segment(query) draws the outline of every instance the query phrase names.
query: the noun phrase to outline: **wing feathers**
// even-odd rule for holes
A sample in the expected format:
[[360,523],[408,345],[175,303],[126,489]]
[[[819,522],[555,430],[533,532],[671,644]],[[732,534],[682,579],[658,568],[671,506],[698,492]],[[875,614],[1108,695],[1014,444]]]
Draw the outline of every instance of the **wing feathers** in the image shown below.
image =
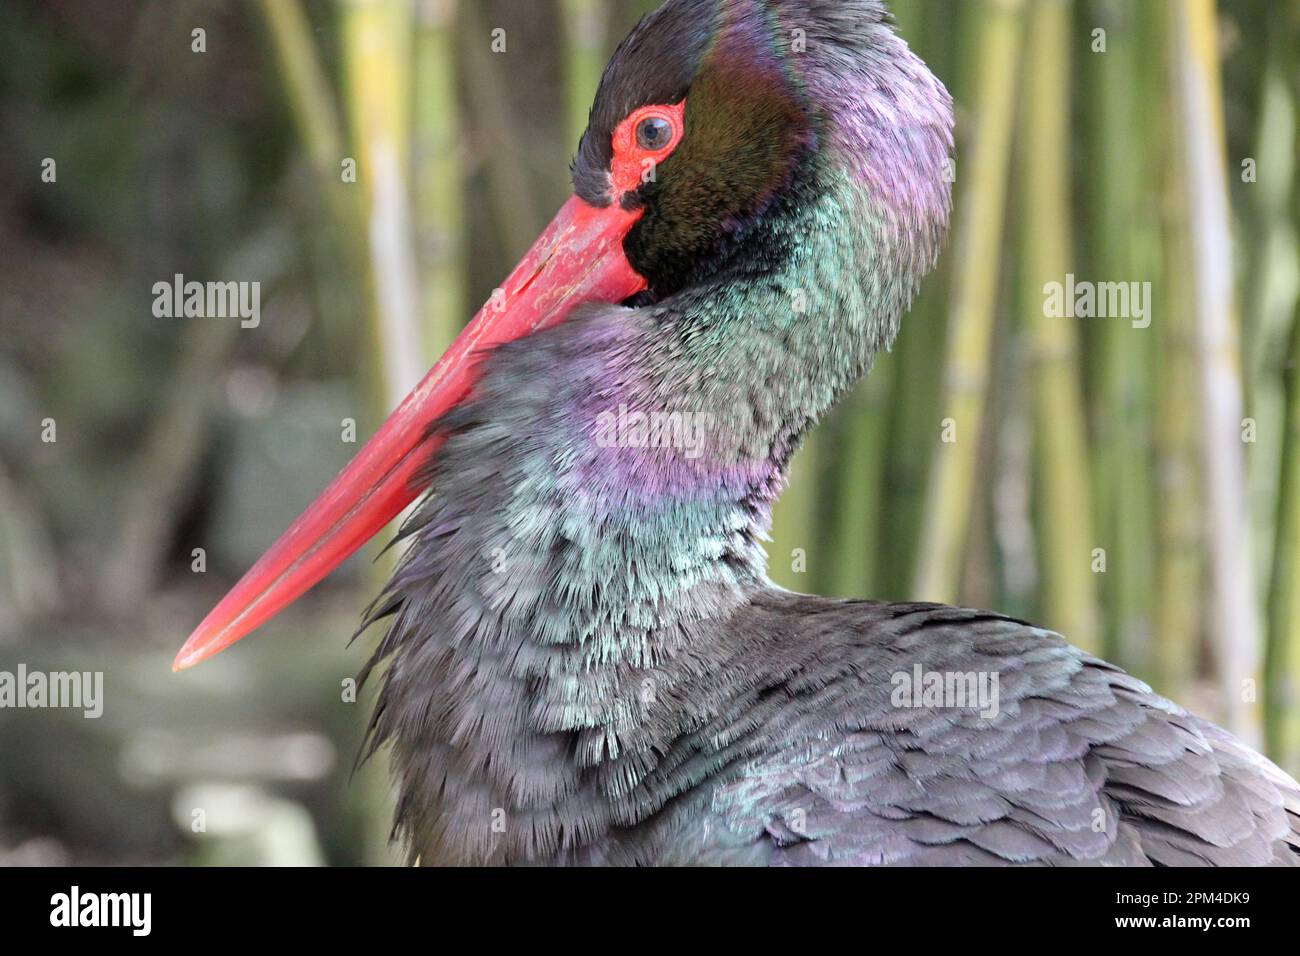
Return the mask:
[[[1155,695],[1142,681],[1071,647],[1054,634],[1003,617],[939,606],[822,602],[814,615],[805,604],[821,600],[780,593],[754,608],[756,633],[781,633],[768,617],[818,621],[807,659],[787,683],[782,731],[790,747],[748,761],[739,779],[715,793],[713,804],[773,842],[773,862],[782,865],[1026,865],[1300,865],[1300,790],[1285,774],[1227,734]],[[927,671],[997,673],[1000,695],[996,717],[972,707],[894,706],[892,676],[918,662]]]

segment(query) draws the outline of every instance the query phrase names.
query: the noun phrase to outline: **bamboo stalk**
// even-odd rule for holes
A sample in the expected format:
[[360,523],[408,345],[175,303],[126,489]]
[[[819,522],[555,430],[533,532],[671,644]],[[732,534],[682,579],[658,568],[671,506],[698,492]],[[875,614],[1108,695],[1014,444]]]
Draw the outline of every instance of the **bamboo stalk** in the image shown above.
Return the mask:
[[[1203,494],[1200,484],[1200,431],[1196,371],[1196,329],[1192,294],[1184,278],[1192,271],[1188,201],[1190,196],[1184,182],[1182,163],[1165,161],[1162,165],[1162,219],[1165,282],[1160,283],[1161,321],[1155,325],[1160,361],[1154,366],[1157,426],[1155,434],[1157,509],[1157,577],[1152,682],[1157,690],[1176,699],[1184,699],[1199,664],[1204,628],[1204,532],[1201,514]],[[1163,135],[1165,151],[1172,152],[1182,140],[1176,111],[1171,111]],[[1157,30],[1168,30],[1168,8],[1159,11]]]
[[[963,164],[968,176],[957,223],[954,303],[949,318],[951,336],[946,357],[944,412],[955,429],[955,441],[941,445],[931,475],[915,592],[920,599],[952,602],[958,598],[963,554],[968,534],[991,358],[990,350],[998,288],[1008,165],[1023,28],[1021,0],[995,0],[983,4],[975,110],[978,118],[970,158]],[[934,422],[936,434],[942,424]]]
[[358,178],[365,183],[367,229],[373,282],[378,307],[375,331],[380,372],[380,389],[385,407],[394,408],[421,378],[425,370],[420,343],[420,294],[414,249],[409,182],[411,60],[410,9],[405,0],[343,0],[343,33],[347,70],[346,87],[358,164]]
[[832,514],[823,518],[824,537],[831,543],[832,560],[823,577],[826,593],[844,597],[862,597],[880,594],[883,585],[879,574],[887,444],[889,435],[889,400],[895,375],[896,357],[886,353],[878,357],[874,368],[845,405],[838,422],[840,438],[836,445],[844,450],[828,470],[827,482],[831,487]]
[[414,73],[415,81],[414,115],[415,141],[413,181],[416,185],[420,267],[423,280],[423,323],[424,364],[431,364],[445,352],[465,323],[467,308],[463,266],[463,186],[454,48],[455,0],[422,0],[417,12]]
[[[346,98],[359,181],[364,184],[363,220],[367,234],[373,306],[369,328],[371,339],[368,398],[372,409],[384,412],[396,406],[426,370],[420,342],[420,295],[411,209],[412,101],[412,9],[406,0],[341,0]],[[377,863],[391,862],[394,850],[385,839],[392,800],[386,756],[363,767],[359,779],[362,809],[368,824],[365,833],[367,859]],[[384,552],[371,564],[367,578],[373,588],[381,586],[397,560],[397,553]]]
[[[822,577],[824,593],[845,598],[902,595],[908,593],[889,580],[900,569],[882,558],[887,553],[898,555],[890,546],[891,521],[899,521],[901,508],[889,508],[886,503],[893,500],[889,471],[908,465],[899,459],[925,453],[921,442],[901,442],[893,455],[890,448],[898,431],[893,418],[908,409],[924,414],[923,396],[911,396],[917,400],[893,401],[895,392],[904,390],[907,383],[899,381],[909,343],[917,354],[922,345],[933,348],[935,344],[916,332],[916,326],[924,321],[922,300],[918,300],[905,318],[895,351],[878,355],[868,375],[832,420],[837,430],[832,447],[842,450],[826,468],[827,504],[819,518],[823,536],[830,544],[831,560]],[[913,45],[920,32],[920,4],[914,0],[893,5],[898,32]],[[910,482],[898,482],[897,490],[910,489]],[[898,537],[910,542],[914,535],[903,532]]]
[[1206,437],[1204,461],[1211,573],[1212,638],[1216,654],[1222,723],[1249,743],[1257,743],[1261,718],[1250,691],[1258,686],[1259,624],[1247,537],[1245,462],[1241,433],[1243,413],[1239,335],[1232,283],[1232,264],[1217,31],[1214,0],[1173,0],[1174,88],[1184,141],[1178,154],[1186,164],[1191,218],[1198,335],[1198,370]]
[[[883,496],[877,508],[879,554],[889,559],[876,562],[876,582],[869,595],[890,598],[905,598],[913,593],[927,499],[927,480],[938,444],[924,439],[932,434],[944,400],[941,389],[915,386],[942,380],[949,336],[947,317],[952,255],[942,255],[934,273],[924,283],[902,325],[889,357],[878,361],[898,369],[889,387],[887,431],[882,452]],[[974,33],[982,21],[983,9],[973,4],[962,4],[955,10],[939,3],[908,0],[893,7],[900,34],[944,81],[959,104],[965,101],[964,80],[972,71],[960,69],[949,41],[954,34]],[[966,125],[959,106],[957,154],[964,154]]]
[[948,299],[945,279],[950,267],[944,260],[932,285],[923,290],[904,322],[891,358],[899,368],[892,385],[884,467],[885,500],[882,506],[880,548],[892,559],[878,566],[879,589],[874,594],[903,598],[914,593],[927,501],[927,476],[937,455],[936,444],[923,439],[932,434],[944,401],[939,388],[916,389],[916,383],[942,381],[946,352],[945,343],[949,335],[945,310]]
[[[1106,617],[1105,655],[1141,673],[1150,669],[1154,550],[1153,458],[1150,451],[1153,415],[1149,373],[1154,335],[1149,328],[1135,328],[1126,315],[1096,319],[1097,375],[1096,453],[1092,456],[1096,494],[1098,545],[1106,551],[1107,570],[1102,579]],[[1139,271],[1136,236],[1143,185],[1143,126],[1149,121],[1140,108],[1139,83],[1141,59],[1147,54],[1139,47],[1135,21],[1139,8],[1118,0],[1100,0],[1094,5],[1100,21],[1108,27],[1107,52],[1094,55],[1094,169],[1094,221],[1090,281],[1124,283],[1150,280],[1150,271]]]
[[1274,555],[1269,596],[1269,635],[1267,649],[1266,741],[1268,753],[1293,773],[1300,769],[1300,309],[1296,310],[1285,374],[1287,400]]
[[[872,597],[903,598],[911,596],[926,498],[926,481],[935,447],[925,438],[932,434],[932,423],[938,420],[942,397],[938,388],[915,389],[915,383],[940,381],[945,357],[947,285],[951,256],[943,255],[908,312],[889,356],[878,360],[878,366],[889,365],[897,370],[886,397],[887,419],[882,451],[882,497],[876,505],[878,526],[877,549],[890,559],[876,562],[874,586],[867,593]],[[909,0],[893,7],[900,33],[933,70],[947,79],[951,64],[933,49],[939,25],[931,20],[935,5]],[[962,5],[954,18],[961,24],[978,22],[970,5]]]
[[571,141],[575,149],[588,123],[589,111],[597,91],[605,60],[609,52],[605,47],[605,21],[609,10],[595,0],[564,0],[563,12],[566,28],[568,45],[567,68],[567,86],[568,122]]
[[920,0],[896,0],[891,7],[898,33],[908,42],[913,51],[917,53],[917,42],[921,31],[922,7]]
[[1100,651],[1091,562],[1093,538],[1082,391],[1078,373],[1079,347],[1073,320],[1045,315],[1043,289],[1047,282],[1062,282],[1074,263],[1070,237],[1072,214],[1068,179],[1070,148],[1070,5],[1068,0],[1038,0],[1030,14],[1027,47],[1025,125],[1021,142],[1024,192],[1023,276],[1024,306],[1034,353],[1033,381],[1043,621],[1089,651]]
[[[1292,774],[1300,773],[1300,303],[1295,302],[1292,284],[1292,329],[1281,371],[1284,405],[1274,542],[1269,589],[1269,629],[1266,648],[1266,697],[1265,728],[1267,753]],[[1300,137],[1295,108],[1300,98],[1300,78],[1295,77],[1296,42],[1300,37],[1300,17],[1291,11],[1292,24],[1276,10],[1275,31],[1271,36],[1270,68],[1265,80],[1280,102],[1276,110],[1266,111],[1260,140],[1275,140],[1275,148],[1261,148],[1259,160],[1281,181],[1270,184],[1277,207],[1270,203],[1270,209],[1291,209],[1300,220],[1300,191],[1297,187],[1296,151]],[[1276,224],[1291,234],[1277,241],[1296,249],[1295,227]],[[1274,262],[1274,268],[1297,270],[1297,257]]]
[[1294,714],[1300,682],[1295,679],[1300,626],[1298,603],[1296,540],[1300,527],[1296,514],[1298,496],[1297,433],[1300,429],[1296,363],[1300,348],[1297,302],[1300,289],[1300,253],[1294,220],[1297,135],[1296,91],[1292,86],[1295,40],[1283,8],[1269,10],[1269,33],[1261,89],[1259,123],[1253,157],[1257,164],[1256,180],[1247,187],[1254,211],[1253,233],[1260,238],[1258,251],[1250,258],[1243,336],[1247,358],[1249,407],[1258,423],[1257,444],[1252,450],[1251,501],[1268,504],[1257,508],[1253,528],[1259,566],[1269,568],[1264,675],[1265,685],[1264,735],[1267,753],[1285,767],[1300,767],[1300,732]]
[[314,255],[329,265],[314,272],[321,318],[321,348],[339,353],[355,342],[358,312],[369,307],[366,292],[357,290],[356,270],[350,266],[364,256],[363,209],[356,186],[342,182],[341,165],[346,151],[337,98],[328,78],[312,37],[312,27],[299,0],[261,0],[260,8],[265,21],[286,94],[290,112],[315,175],[324,213],[320,219],[325,228],[312,230],[308,242]]
[[553,210],[543,210],[531,186],[533,179],[524,160],[524,144],[520,141],[505,84],[494,63],[489,45],[490,29],[488,21],[478,3],[462,5],[464,46],[462,51],[468,101],[487,142],[491,144],[491,154],[485,163],[488,180],[488,193],[498,233],[511,261],[528,247],[542,229]]
[[[1258,123],[1250,159],[1256,164],[1255,176],[1243,190],[1249,198],[1250,227],[1257,240],[1255,251],[1244,264],[1246,273],[1243,283],[1243,357],[1247,374],[1243,383],[1249,409],[1257,408],[1256,389],[1264,388],[1264,403],[1280,415],[1282,398],[1278,363],[1287,353],[1292,319],[1300,288],[1300,259],[1292,198],[1297,164],[1297,101],[1291,78],[1296,68],[1296,30],[1286,21],[1297,14],[1282,5],[1270,6],[1265,23],[1268,33],[1259,90]],[[1252,472],[1253,498],[1271,499],[1277,474],[1275,468],[1257,468]],[[1259,442],[1267,447],[1267,437],[1277,431],[1266,426]],[[1229,169],[1229,175],[1239,175],[1240,167]],[[1262,457],[1258,447],[1252,451],[1252,458]],[[1267,552],[1260,553],[1267,564]]]
[[299,128],[300,135],[319,174],[328,181],[338,182],[339,165],[343,151],[343,138],[333,93],[313,44],[311,26],[298,0],[261,0],[261,11],[267,23],[291,107],[290,111]]
[[818,533],[818,510],[819,490],[825,478],[825,462],[822,451],[824,443],[820,428],[809,432],[790,465],[788,486],[774,507],[769,552],[769,573],[773,581],[792,590],[807,593],[815,592],[831,558],[830,548],[821,548],[822,541]]

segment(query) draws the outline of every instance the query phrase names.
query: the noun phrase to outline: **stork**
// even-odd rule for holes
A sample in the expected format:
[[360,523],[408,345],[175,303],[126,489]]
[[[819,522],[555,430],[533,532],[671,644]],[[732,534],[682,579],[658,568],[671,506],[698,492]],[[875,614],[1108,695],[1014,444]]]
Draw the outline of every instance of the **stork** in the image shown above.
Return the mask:
[[[606,68],[572,168],[574,195],[487,306],[357,457],[198,627],[175,660],[181,670],[242,638],[317,582],[418,497],[400,535],[407,547],[391,581],[364,619],[384,631],[369,665],[380,680],[368,747],[389,747],[398,788],[395,829],[412,861],[484,864],[1030,864],[1219,865],[1300,863],[1300,788],[1278,768],[1219,728],[1154,694],[1146,684],[1044,629],[991,612],[930,604],[828,599],[786,591],[770,582],[762,543],[799,442],[889,345],[948,228],[953,117],[949,93],[895,32],[882,0],[670,0],[635,27]],[[994,690],[993,696],[899,693],[906,682]]]

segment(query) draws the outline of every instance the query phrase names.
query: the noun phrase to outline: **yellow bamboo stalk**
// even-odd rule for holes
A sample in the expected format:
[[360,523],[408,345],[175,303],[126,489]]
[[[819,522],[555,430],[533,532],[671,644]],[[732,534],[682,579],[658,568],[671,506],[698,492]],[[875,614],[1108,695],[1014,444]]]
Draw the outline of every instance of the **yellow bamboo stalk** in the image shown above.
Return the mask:
[[[944,417],[952,420],[956,441],[940,445],[931,474],[915,589],[919,599],[951,602],[958,599],[964,550],[970,523],[991,356],[991,346],[1000,270],[1007,177],[1023,31],[1022,0],[985,0],[980,34],[972,148],[960,164],[958,181],[963,193],[956,224],[954,303],[949,317],[950,337],[946,359]],[[942,423],[934,422],[937,439]]]
[[1026,315],[1034,353],[1033,379],[1041,567],[1043,585],[1042,622],[1064,633],[1076,644],[1091,651],[1100,651],[1091,560],[1092,547],[1091,506],[1077,332],[1072,319],[1045,315],[1043,287],[1050,282],[1062,282],[1073,266],[1070,231],[1072,216],[1068,177],[1070,166],[1070,93],[1071,4],[1066,0],[1037,0],[1030,14],[1026,52],[1025,125],[1021,141],[1024,191],[1023,281]]
[[1211,572],[1211,635],[1215,650],[1222,723],[1250,743],[1257,744],[1260,735],[1259,680],[1259,616],[1248,544],[1244,445],[1241,436],[1243,414],[1239,330],[1234,298],[1222,101],[1215,0],[1169,0],[1173,11],[1174,75],[1175,98],[1184,140],[1177,154],[1187,167],[1186,186],[1189,192],[1198,333],[1198,366],[1205,432],[1204,463]]
[[[363,213],[370,260],[370,277],[375,304],[371,328],[373,347],[370,376],[372,403],[385,411],[395,407],[426,370],[420,343],[420,293],[417,276],[410,182],[412,142],[411,105],[413,83],[411,6],[404,0],[341,0],[345,85],[358,183],[363,189]],[[369,762],[361,771],[360,787],[367,824],[367,858],[382,864],[393,852],[383,839],[392,799],[386,756]],[[390,551],[372,565],[368,580],[377,588],[394,566],[396,555]]]
[[396,406],[426,371],[420,344],[420,296],[410,211],[412,207],[409,184],[411,137],[411,8],[405,0],[342,0],[347,89],[359,181],[364,184],[371,269],[378,306],[376,326],[383,398],[388,409]]
[[[1161,321],[1155,324],[1160,361],[1156,367],[1156,414],[1159,427],[1155,430],[1157,527],[1157,585],[1151,679],[1158,692],[1183,700],[1199,664],[1205,613],[1203,591],[1205,539],[1201,514],[1203,495],[1200,485],[1200,436],[1196,372],[1196,326],[1191,293],[1184,279],[1192,270],[1188,203],[1190,196],[1184,183],[1181,163],[1168,163],[1165,172],[1162,201],[1165,282],[1160,283]],[[1175,116],[1171,120],[1170,143],[1181,141]]]

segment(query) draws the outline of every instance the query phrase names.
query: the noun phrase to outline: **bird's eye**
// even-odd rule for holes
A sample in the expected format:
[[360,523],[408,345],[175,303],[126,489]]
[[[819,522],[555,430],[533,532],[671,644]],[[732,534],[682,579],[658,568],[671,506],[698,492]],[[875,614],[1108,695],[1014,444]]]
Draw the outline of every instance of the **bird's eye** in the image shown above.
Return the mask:
[[640,189],[654,179],[654,168],[675,150],[685,134],[685,100],[675,104],[652,104],[637,109],[624,118],[613,131],[611,138],[613,153],[609,168],[613,197],[617,199]]
[[672,124],[668,119],[658,116],[652,116],[644,119],[638,124],[636,132],[638,146],[643,150],[652,151],[660,151],[669,145],[673,139],[674,131]]

